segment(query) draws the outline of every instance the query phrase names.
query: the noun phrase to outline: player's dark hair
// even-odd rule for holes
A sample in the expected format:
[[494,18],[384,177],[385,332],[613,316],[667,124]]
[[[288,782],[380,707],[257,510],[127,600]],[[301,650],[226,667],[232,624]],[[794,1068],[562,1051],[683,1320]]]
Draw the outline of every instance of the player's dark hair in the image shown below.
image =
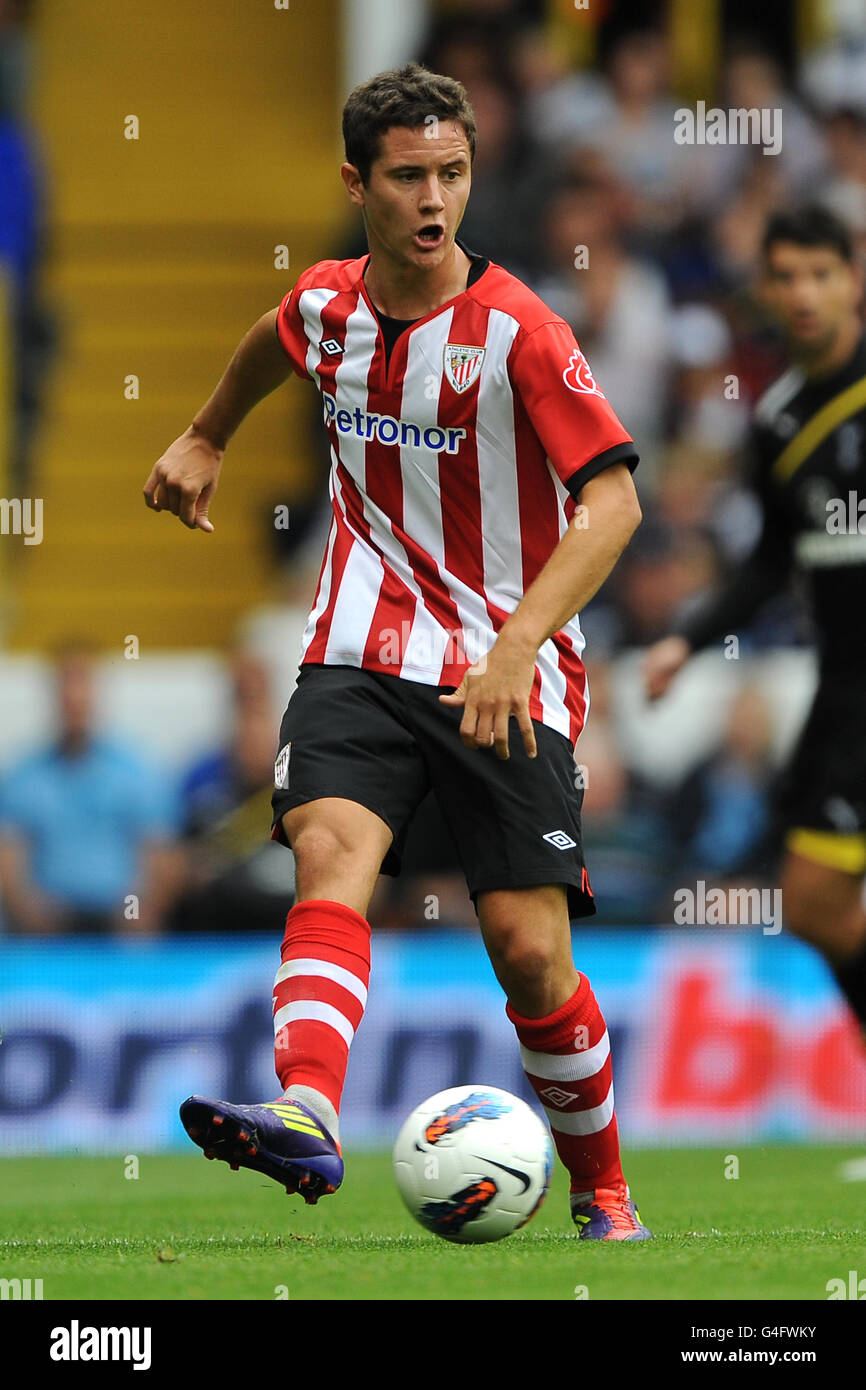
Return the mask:
[[343,109],[342,126],[347,161],[356,167],[364,184],[368,182],[372,165],[379,153],[381,136],[390,128],[399,127],[413,129],[429,127],[431,117],[441,120],[453,120],[463,125],[470,148],[470,156],[474,158],[476,139],[475,117],[464,86],[454,78],[431,72],[414,61],[401,68],[383,72],[356,87],[349,96]]
[[818,204],[810,204],[793,210],[776,212],[769,220],[762,241],[762,253],[765,260],[774,245],[780,242],[788,242],[805,247],[831,247],[847,262],[852,263],[854,259],[854,249],[852,236],[846,224],[826,208]]

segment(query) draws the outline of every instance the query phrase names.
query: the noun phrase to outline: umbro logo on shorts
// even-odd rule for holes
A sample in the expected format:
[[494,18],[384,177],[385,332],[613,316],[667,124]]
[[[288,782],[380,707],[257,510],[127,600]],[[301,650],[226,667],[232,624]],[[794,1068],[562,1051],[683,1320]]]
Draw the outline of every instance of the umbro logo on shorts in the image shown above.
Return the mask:
[[563,850],[576,846],[576,842],[565,832],[561,830],[557,830],[543,834],[542,838],[554,847],[558,849]]
[[325,338],[319,344],[321,352],[328,356],[334,356],[342,354],[344,350],[343,344],[333,338]]

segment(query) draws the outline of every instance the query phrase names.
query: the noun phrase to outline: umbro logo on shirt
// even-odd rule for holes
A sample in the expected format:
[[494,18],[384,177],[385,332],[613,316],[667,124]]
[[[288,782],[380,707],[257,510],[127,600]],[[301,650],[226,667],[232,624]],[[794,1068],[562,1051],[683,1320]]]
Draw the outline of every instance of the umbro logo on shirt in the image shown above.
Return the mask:
[[344,346],[334,338],[327,338],[322,340],[319,345],[321,352],[327,356],[336,356],[342,354],[344,350]]

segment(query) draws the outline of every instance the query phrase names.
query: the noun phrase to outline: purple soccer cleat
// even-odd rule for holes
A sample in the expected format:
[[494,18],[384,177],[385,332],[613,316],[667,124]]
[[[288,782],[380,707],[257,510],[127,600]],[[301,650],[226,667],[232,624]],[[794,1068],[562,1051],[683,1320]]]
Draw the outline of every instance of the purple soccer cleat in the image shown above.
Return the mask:
[[610,1188],[596,1188],[592,1196],[581,1201],[573,1200],[579,1194],[573,1194],[571,1208],[572,1219],[580,1229],[579,1238],[616,1241],[640,1241],[652,1238],[652,1233],[642,1223],[634,1202],[630,1197],[628,1186],[624,1183]]
[[320,1196],[333,1194],[342,1183],[344,1170],[340,1147],[312,1111],[297,1101],[286,1099],[254,1105],[236,1105],[192,1095],[180,1106],[180,1118],[190,1138],[203,1149],[206,1157],[225,1160],[234,1171],[244,1167],[260,1172],[284,1186],[288,1193],[300,1193],[307,1204],[315,1204]]

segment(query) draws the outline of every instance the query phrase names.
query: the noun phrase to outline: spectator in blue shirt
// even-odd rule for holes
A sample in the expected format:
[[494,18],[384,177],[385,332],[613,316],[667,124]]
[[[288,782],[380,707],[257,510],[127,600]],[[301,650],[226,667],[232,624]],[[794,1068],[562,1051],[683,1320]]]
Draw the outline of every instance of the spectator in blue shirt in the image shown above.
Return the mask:
[[94,662],[87,650],[69,648],[59,655],[56,665],[58,732],[52,744],[20,760],[0,781],[0,890],[6,928],[25,933],[53,933],[83,931],[125,931],[133,934],[158,930],[179,885],[181,858],[175,843],[179,820],[176,797],[168,781],[139,753],[94,731]]

